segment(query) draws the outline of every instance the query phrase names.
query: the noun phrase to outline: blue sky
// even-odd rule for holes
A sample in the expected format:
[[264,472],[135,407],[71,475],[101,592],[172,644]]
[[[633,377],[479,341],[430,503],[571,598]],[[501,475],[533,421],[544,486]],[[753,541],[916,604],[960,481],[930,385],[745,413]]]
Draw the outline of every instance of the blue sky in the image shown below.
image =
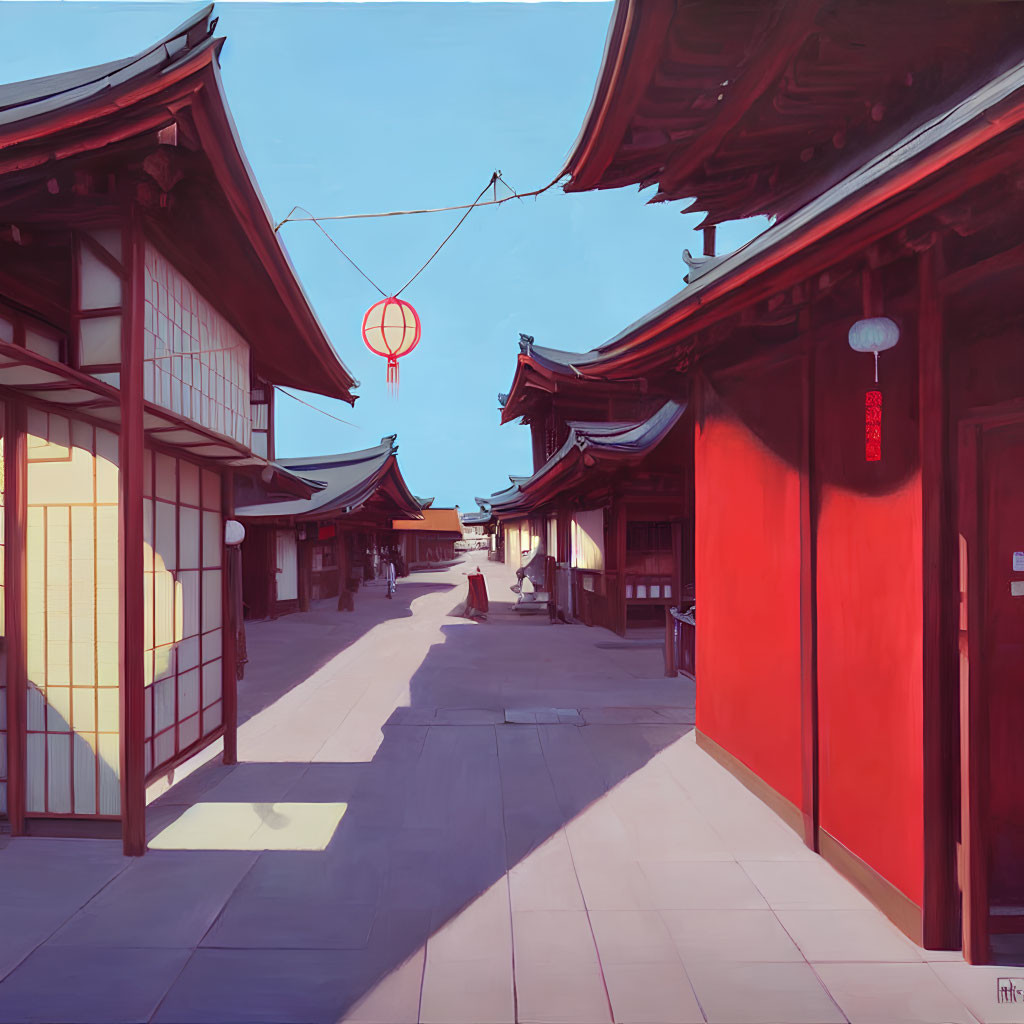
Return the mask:
[[[557,175],[581,126],[596,81],[612,4],[578,3],[218,4],[218,33],[228,38],[220,60],[227,96],[246,152],[275,221],[298,204],[321,216],[470,203],[497,168],[519,192],[540,188]],[[417,307],[424,325],[421,344],[402,364],[399,399],[387,395],[384,362],[362,346],[361,315],[379,297],[311,224],[286,224],[280,231],[311,302],[341,357],[361,382],[355,408],[314,395],[304,398],[357,425],[343,426],[281,395],[278,402],[278,455],[290,456],[360,449],[397,432],[401,468],[413,492],[470,510],[475,495],[488,495],[532,468],[527,427],[499,424],[496,395],[512,382],[520,331],[549,346],[580,351],[600,344],[682,287],[682,249],[699,252],[698,215],[679,215],[680,204],[648,206],[633,188],[568,196],[556,187],[540,197],[477,210],[403,296]],[[3,80],[20,80],[131,55],[160,37],[202,5],[149,1],[141,3],[0,3],[4,45]],[[327,224],[339,243],[386,292],[396,290],[414,273],[454,225],[458,212]],[[761,226],[744,223],[719,228],[719,248],[734,248]]]

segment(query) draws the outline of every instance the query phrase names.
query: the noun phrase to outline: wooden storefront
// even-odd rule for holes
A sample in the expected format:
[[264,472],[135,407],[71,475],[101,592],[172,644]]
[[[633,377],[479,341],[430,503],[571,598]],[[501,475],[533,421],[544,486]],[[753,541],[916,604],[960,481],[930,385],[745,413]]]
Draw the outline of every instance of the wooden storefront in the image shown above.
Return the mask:
[[[355,452],[277,460],[277,467],[306,481],[316,488],[311,495],[295,499],[250,484],[236,494],[236,515],[248,531],[243,546],[243,564],[249,565],[244,580],[245,615],[250,618],[274,617],[298,610],[308,611],[311,601],[354,594],[363,580],[371,577],[374,555],[397,546],[397,535],[391,530],[394,516],[416,520],[424,515],[420,501],[411,494],[398,468],[396,436],[387,436],[375,447]],[[350,606],[347,599],[338,604]]]
[[556,615],[608,628],[622,635],[631,625],[664,628],[666,608],[677,602],[687,570],[692,566],[692,492],[687,489],[687,438],[691,429],[685,403],[667,401],[645,420],[634,422],[568,422],[562,443],[530,478],[520,478],[509,490],[491,496],[491,511],[504,529],[507,562],[510,541],[525,550],[541,549],[550,560]]
[[[756,9],[736,2],[643,4],[619,0],[591,114],[566,168],[572,190],[657,182],[659,200],[692,197],[706,214],[706,258],[691,260],[690,285],[680,295],[577,362],[593,380],[643,379],[654,390],[687,376],[694,407],[697,742],[744,781],[916,941],[929,948],[962,948],[970,963],[1019,962],[1024,952],[1024,746],[1015,738],[1024,669],[1024,509],[1013,469],[1024,457],[1020,223],[1024,174],[1024,67],[1017,53],[1024,17],[1019,5],[931,3],[875,4],[776,5],[772,31]],[[737,253],[715,255],[715,224],[755,214],[774,214],[777,221]],[[713,42],[723,67],[713,88],[670,72]],[[898,341],[875,360],[850,344],[856,332],[897,331]]]
[[218,40],[207,8],[148,51],[126,61],[0,88],[0,148],[0,387],[3,499],[2,715],[0,730],[0,812],[13,834],[119,836],[128,855],[146,849],[146,787],[218,739],[230,764],[235,758],[238,610],[231,598],[237,552],[226,543],[236,480],[265,475],[294,496],[310,493],[305,483],[270,467],[257,437],[269,418],[269,384],[289,384],[351,401],[352,379],[324,337],[276,240],[232,127],[217,73]]

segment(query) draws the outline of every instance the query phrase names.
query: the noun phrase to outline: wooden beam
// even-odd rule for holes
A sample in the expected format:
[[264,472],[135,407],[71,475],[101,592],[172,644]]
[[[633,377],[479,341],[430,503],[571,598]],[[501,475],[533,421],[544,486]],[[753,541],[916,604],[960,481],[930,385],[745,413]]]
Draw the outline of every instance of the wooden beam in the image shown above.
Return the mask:
[[819,825],[819,741],[816,615],[817,542],[816,523],[817,512],[814,499],[815,466],[814,451],[815,438],[814,427],[815,380],[816,360],[810,308],[806,306],[801,315],[801,326],[804,330],[802,359],[800,364],[801,392],[800,521],[800,664],[801,777],[802,781],[801,809],[804,842],[812,850],[818,851]]
[[[675,307],[638,328],[634,334],[622,340],[598,367],[585,367],[588,379],[604,380],[649,371],[660,361],[667,363],[675,347],[692,339],[699,330],[814,274],[905,224],[933,211],[963,189],[963,178],[948,166],[1024,119],[1024,100],[993,122],[984,121],[968,135],[951,141],[923,160],[912,163],[819,219],[807,230],[786,239],[759,258],[747,262],[725,278],[702,290],[699,304],[682,297]],[[1001,172],[1018,159],[1015,149],[1003,146],[983,156],[975,155],[971,173],[980,178]],[[924,184],[927,177],[941,173],[942,177]]]
[[981,631],[984,620],[984,568],[980,489],[981,427],[973,422],[960,427],[957,467],[959,482],[959,533],[962,538],[960,596],[961,605],[960,652],[960,712],[961,836],[959,874],[962,893],[962,947],[967,963],[984,964],[989,961],[988,841],[986,787],[989,771],[987,709],[983,694],[984,667],[982,653],[983,639]]
[[922,527],[922,647],[924,794],[924,886],[922,900],[922,935],[925,948],[954,949],[960,945],[957,930],[959,908],[955,856],[955,782],[953,772],[956,753],[956,615],[955,543],[949,463],[949,427],[942,301],[939,291],[941,250],[935,245],[921,252],[918,258],[918,291],[919,441],[921,465]]
[[700,171],[706,161],[712,158],[727,136],[749,112],[756,100],[778,80],[791,61],[796,51],[813,28],[815,16],[820,6],[820,0],[796,0],[796,2],[778,5],[779,21],[758,43],[756,53],[735,83],[723,87],[725,95],[708,124],[696,135],[694,143],[687,146],[670,159],[660,177],[659,194],[671,195],[693,174]]
[[25,430],[25,408],[12,394],[5,398],[4,450],[4,567],[7,725],[7,814],[13,835],[24,835],[26,786],[25,771],[25,752],[27,684],[27,440]]
[[[222,650],[222,705],[224,732],[222,762],[227,765],[237,765],[238,692],[237,659],[238,630],[243,628],[244,616],[241,604],[241,582],[235,585],[236,574],[241,575],[241,552],[239,546],[227,547],[222,538]],[[222,513],[225,522],[234,517],[234,471],[229,469],[222,472]]]
[[19,276],[0,269],[0,295],[26,309],[32,310],[56,326],[66,329],[69,324],[70,311],[61,302],[29,285]]
[[136,214],[125,233],[124,249],[130,256],[131,275],[128,316],[123,318],[120,401],[121,411],[119,459],[122,578],[121,683],[121,792],[124,854],[130,856],[140,856],[146,851],[145,802],[145,675],[144,668],[145,634],[143,488],[145,436],[144,429],[144,404],[145,240]]
[[1024,241],[1006,250],[942,276],[940,286],[943,294],[952,295],[971,287],[989,277],[1008,271],[1020,271],[1024,262]]
[[614,9],[612,26],[600,80],[582,134],[563,172],[573,176],[565,191],[577,191],[597,187],[620,146],[636,106],[646,90],[669,32],[676,7],[674,0],[622,0]]

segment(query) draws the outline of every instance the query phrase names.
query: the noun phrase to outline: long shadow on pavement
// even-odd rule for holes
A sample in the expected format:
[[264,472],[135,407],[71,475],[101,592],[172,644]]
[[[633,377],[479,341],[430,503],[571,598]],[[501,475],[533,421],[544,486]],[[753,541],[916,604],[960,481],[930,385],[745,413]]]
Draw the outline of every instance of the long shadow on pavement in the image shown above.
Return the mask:
[[[491,624],[442,624],[443,642],[433,643],[410,681],[408,706],[396,706],[384,725],[379,747],[369,761],[266,762],[205,766],[151,807],[154,831],[164,828],[191,806],[251,804],[286,818],[287,804],[348,805],[325,850],[156,850],[121,869],[103,889],[0,984],[0,1020],[141,1020],[223,1023],[339,1022],[384,977],[414,958],[394,998],[408,1002],[415,1020],[424,945],[428,938],[580,813],[692,728],[685,712],[693,691],[681,691],[676,722],[627,724],[505,724],[505,708],[549,691],[562,709],[585,705],[603,692],[610,707],[634,700],[629,681],[607,668],[609,652],[593,650],[598,632],[534,621],[512,622],[499,602]],[[245,695],[247,720],[322,666],[341,648],[326,636],[284,653],[289,665],[275,694],[269,684]],[[405,584],[399,591],[407,601],[448,585]],[[545,634],[552,630],[574,634],[560,654]],[[274,665],[263,661],[259,675],[273,677]],[[307,624],[291,623],[304,638]],[[268,629],[268,659],[275,643]]]

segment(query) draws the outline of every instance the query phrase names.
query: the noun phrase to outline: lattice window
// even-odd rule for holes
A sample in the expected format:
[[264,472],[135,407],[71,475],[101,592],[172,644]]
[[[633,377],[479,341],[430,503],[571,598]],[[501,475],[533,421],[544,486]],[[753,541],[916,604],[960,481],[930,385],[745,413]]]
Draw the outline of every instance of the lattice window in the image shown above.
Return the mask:
[[116,816],[120,813],[119,630],[120,583],[118,438],[113,433],[57,415],[29,410],[27,422],[29,464],[27,476],[27,659],[26,812],[32,814],[75,816]]
[[227,320],[153,247],[147,244],[145,260],[145,288],[146,292],[144,389],[146,399],[248,447],[251,443],[250,374],[250,353],[248,344]]
[[144,496],[146,627],[145,769],[149,775],[222,726],[222,628],[223,518],[221,507],[221,480],[218,474],[167,454],[146,452]]
[[273,458],[272,426],[273,385],[254,376],[250,392],[252,433],[251,447],[254,454],[267,458]]

